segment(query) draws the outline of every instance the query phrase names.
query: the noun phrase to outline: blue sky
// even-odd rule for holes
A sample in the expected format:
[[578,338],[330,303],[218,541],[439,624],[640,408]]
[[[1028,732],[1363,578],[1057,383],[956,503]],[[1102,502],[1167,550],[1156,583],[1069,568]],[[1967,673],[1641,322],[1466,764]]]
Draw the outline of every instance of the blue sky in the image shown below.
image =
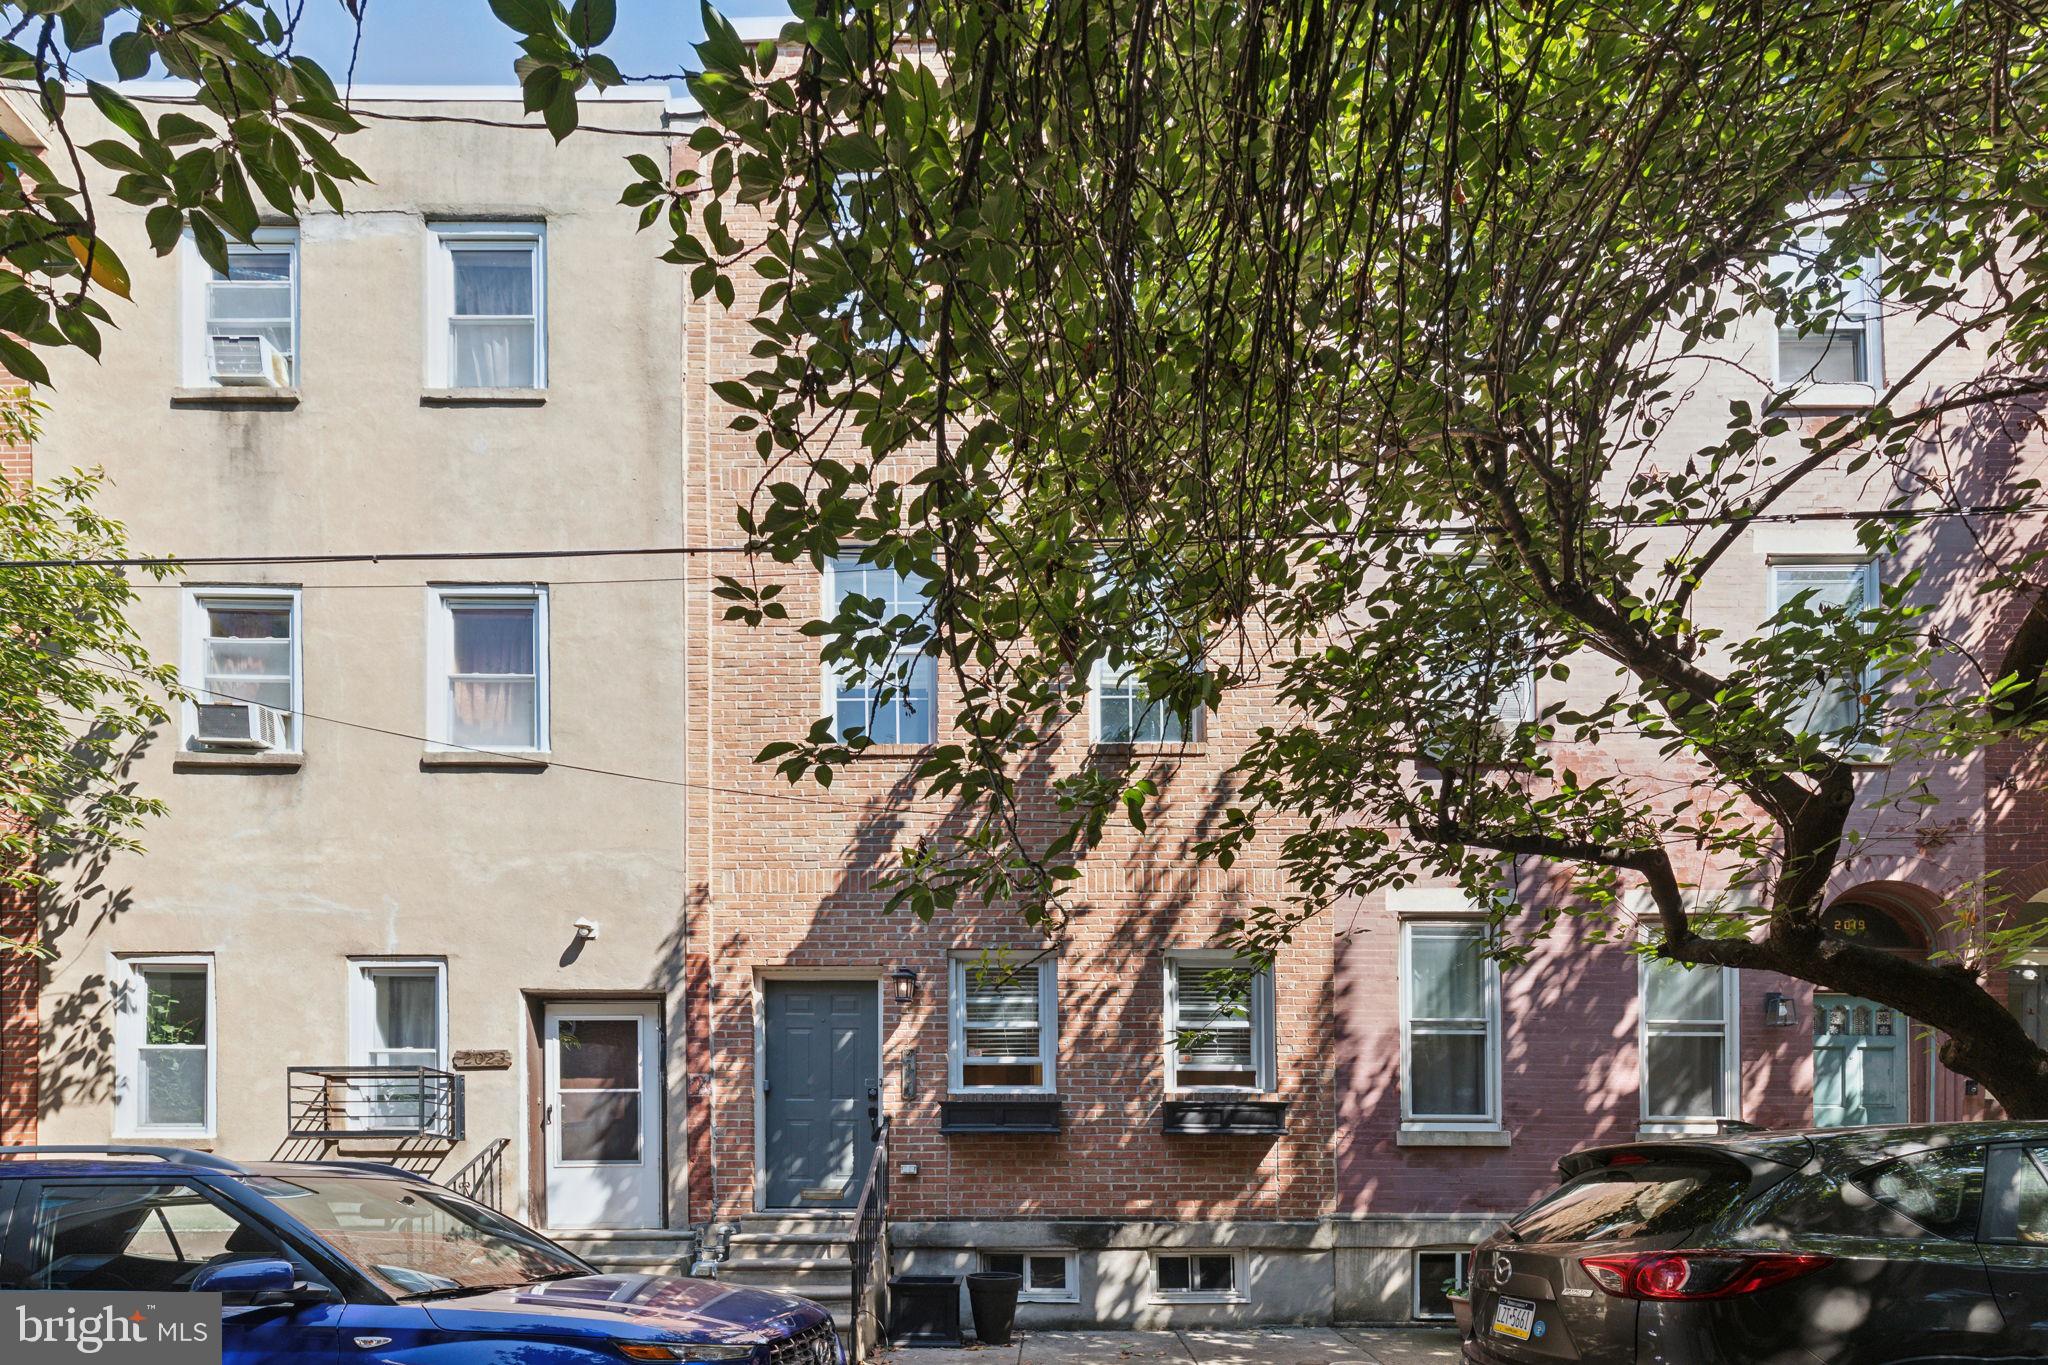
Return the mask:
[[[355,79],[363,84],[513,84],[512,63],[518,56],[513,33],[496,19],[485,0],[368,0]],[[692,64],[692,49],[702,30],[697,0],[618,0],[618,25],[603,49],[629,77],[671,75]],[[347,74],[355,25],[339,0],[307,0],[299,35],[299,49],[320,62],[340,84]],[[732,0],[718,8],[729,17],[786,13],[774,0]],[[104,77],[105,69],[87,73]]]

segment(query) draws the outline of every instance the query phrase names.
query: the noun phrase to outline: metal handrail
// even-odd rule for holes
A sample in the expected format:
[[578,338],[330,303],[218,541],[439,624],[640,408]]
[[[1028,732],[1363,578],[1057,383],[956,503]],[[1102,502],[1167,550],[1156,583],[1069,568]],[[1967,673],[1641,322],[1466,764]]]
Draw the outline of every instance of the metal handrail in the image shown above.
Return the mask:
[[[889,1154],[890,1120],[883,1116],[875,1122],[873,1152],[856,1207],[852,1247],[850,1347],[853,1365],[860,1365],[866,1356],[861,1328],[863,1314],[867,1312],[868,1291],[886,1228],[889,1187]],[[879,1306],[872,1315],[877,1343],[883,1338],[886,1318],[887,1277],[884,1265]]]
[[498,1137],[444,1182],[447,1188],[494,1209],[502,1210],[502,1156],[510,1144],[510,1138]]

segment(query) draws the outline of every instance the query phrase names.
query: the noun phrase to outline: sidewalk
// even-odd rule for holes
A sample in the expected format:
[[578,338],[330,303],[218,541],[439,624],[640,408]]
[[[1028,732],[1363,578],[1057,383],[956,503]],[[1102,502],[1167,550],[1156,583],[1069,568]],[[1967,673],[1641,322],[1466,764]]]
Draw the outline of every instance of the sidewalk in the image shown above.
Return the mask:
[[1452,1329],[1370,1328],[1274,1328],[1266,1329],[1099,1332],[1020,1332],[1011,1346],[952,1349],[899,1348],[882,1353],[889,1365],[1120,1365],[1153,1362],[1196,1362],[1206,1365],[1455,1365],[1459,1357],[1457,1334]]

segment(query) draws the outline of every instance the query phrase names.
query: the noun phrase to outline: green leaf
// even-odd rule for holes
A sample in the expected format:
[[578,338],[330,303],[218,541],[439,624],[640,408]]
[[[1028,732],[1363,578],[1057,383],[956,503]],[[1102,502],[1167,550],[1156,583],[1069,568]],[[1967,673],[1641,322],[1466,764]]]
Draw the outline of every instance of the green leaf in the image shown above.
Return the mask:
[[578,125],[578,106],[575,89],[563,82],[543,111],[543,120],[557,144],[567,138]]
[[556,32],[556,18],[557,10],[551,0],[490,0],[490,8],[499,20],[517,32],[528,35]]
[[34,384],[48,385],[50,378],[47,368],[39,357],[27,347],[11,337],[0,335],[0,368],[4,368],[7,373]]
[[145,219],[145,227],[151,246],[159,256],[167,255],[176,245],[183,231],[184,218],[180,210],[172,205],[162,205],[150,210]]
[[196,212],[190,216],[190,227],[194,244],[202,260],[220,274],[225,275],[230,272],[230,263],[225,239],[215,224],[204,215]]
[[130,297],[130,280],[125,267],[112,247],[102,239],[90,243],[82,236],[72,235],[66,241],[82,268],[89,266],[89,276],[92,281],[119,297],[126,299]]
[[567,32],[572,41],[585,48],[595,47],[608,39],[614,29],[616,18],[616,0],[574,0],[568,15]]
[[99,82],[88,82],[88,95],[104,117],[116,128],[138,143],[146,144],[154,140],[147,121],[136,106],[124,96]]
[[123,80],[137,80],[148,74],[155,53],[154,42],[139,30],[118,34],[109,45],[109,56],[117,76]]

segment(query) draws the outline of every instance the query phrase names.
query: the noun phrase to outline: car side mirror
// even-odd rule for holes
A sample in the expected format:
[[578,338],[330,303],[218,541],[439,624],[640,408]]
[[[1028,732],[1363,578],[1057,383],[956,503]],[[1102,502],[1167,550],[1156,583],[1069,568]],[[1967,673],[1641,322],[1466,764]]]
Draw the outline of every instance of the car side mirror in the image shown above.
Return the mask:
[[290,1262],[282,1259],[263,1258],[221,1262],[205,1267],[189,1286],[193,1292],[212,1292],[221,1294],[225,1303],[240,1305],[298,1304],[333,1301],[337,1296],[327,1286],[299,1282],[297,1268]]

